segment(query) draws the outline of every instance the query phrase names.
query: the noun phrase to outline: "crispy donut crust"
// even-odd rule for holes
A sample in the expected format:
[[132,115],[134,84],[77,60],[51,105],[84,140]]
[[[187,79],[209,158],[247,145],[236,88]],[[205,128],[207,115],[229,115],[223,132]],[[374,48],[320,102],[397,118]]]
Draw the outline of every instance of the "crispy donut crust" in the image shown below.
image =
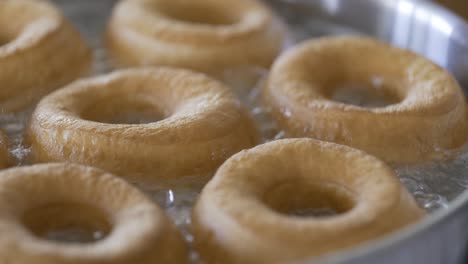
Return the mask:
[[162,65],[188,68],[219,76],[226,69],[252,65],[256,66],[269,67],[282,48],[285,36],[285,27],[273,13],[271,9],[257,0],[230,0],[226,1],[210,0],[121,0],[115,8],[107,31],[107,45],[117,63],[123,66],[144,65]]
[[[233,154],[241,150],[254,146],[259,140],[258,131],[248,113],[230,91],[222,84],[205,75],[186,70],[166,68],[148,68],[118,71],[105,76],[79,81],[48,96],[40,102],[31,119],[28,134],[28,142],[32,145],[33,159],[40,162],[57,161],[70,161],[102,168],[135,181],[148,184],[180,183],[187,181],[194,183],[205,183],[220,164]],[[159,114],[163,119],[159,121],[145,124],[111,124],[98,121],[132,110]]]
[[[269,76],[268,83],[263,90],[263,97],[266,104],[272,108],[273,114],[290,137],[310,137],[347,145],[364,150],[388,162],[405,164],[437,158],[445,150],[461,147],[466,141],[467,115],[465,98],[460,87],[451,75],[428,60],[409,51],[399,49],[375,40],[361,37],[334,37],[307,41],[293,48],[281,56],[275,63]],[[328,95],[337,85],[358,84],[374,87],[373,80],[381,83],[380,88],[400,99],[398,103],[378,108],[366,108],[333,101]]]
[[[0,173],[0,233],[0,263],[31,264],[106,264],[153,263],[188,263],[188,253],[186,245],[182,237],[164,212],[160,209],[142,193],[124,181],[98,169],[70,164],[45,164],[6,170]],[[90,244],[57,243],[38,238],[23,224],[23,217],[28,211],[52,205],[65,203],[80,204],[96,208],[108,217],[110,222],[113,226],[111,232],[103,239]],[[84,211],[80,211],[79,217],[83,217]]]
[[43,0],[32,1],[28,0],[2,0],[0,4],[0,104],[1,111],[8,112],[18,111],[36,102],[45,94],[81,76],[90,69],[92,58],[90,49],[86,45],[80,35],[55,7],[47,1]]
[[[285,139],[264,144],[237,154],[226,161],[220,168],[213,179],[207,184],[195,206],[192,217],[196,248],[207,263],[289,263],[351,247],[368,240],[374,239],[403,227],[418,220],[425,214],[417,205],[413,198],[401,184],[392,169],[379,160],[361,151],[346,146],[310,139]],[[288,216],[277,211],[287,212],[296,203],[306,209],[311,202],[327,205],[347,210],[339,215],[323,218]]]

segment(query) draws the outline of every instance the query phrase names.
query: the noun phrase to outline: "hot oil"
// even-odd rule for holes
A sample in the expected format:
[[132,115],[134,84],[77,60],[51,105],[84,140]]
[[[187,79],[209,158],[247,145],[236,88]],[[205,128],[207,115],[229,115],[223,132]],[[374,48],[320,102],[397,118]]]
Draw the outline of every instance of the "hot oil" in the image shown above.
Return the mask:
[[[438,209],[447,207],[450,201],[468,188],[468,145],[454,160],[446,162],[429,162],[413,166],[395,168],[402,181],[415,197],[420,206],[431,212]],[[234,88],[237,95],[247,107],[258,124],[263,136],[264,142],[282,138],[286,134],[279,129],[269,115],[269,109],[261,106],[259,97],[266,71],[258,68],[248,68],[246,69],[232,70],[226,73],[225,79]],[[181,230],[188,242],[192,242],[193,238],[189,231],[190,221],[190,215],[193,203],[200,192],[200,188],[160,189],[148,189],[141,185],[142,190],[152,197],[154,201],[164,208]],[[0,126],[10,137],[12,142],[11,153],[16,157],[18,165],[27,164],[28,157],[30,150],[24,143],[23,136],[31,110],[14,115],[0,115]],[[245,83],[251,84],[253,88],[245,90]],[[59,237],[67,236],[63,234],[55,234]],[[71,237],[77,234],[70,234]]]
[[[421,206],[431,212],[435,210],[449,206],[449,202],[468,188],[468,145],[455,160],[447,162],[430,162],[409,167],[395,168],[402,181],[415,197]],[[276,127],[275,123],[269,116],[269,109],[260,105],[259,96],[266,70],[253,67],[242,69],[227,70],[224,77],[225,82],[231,85],[238,96],[249,109],[253,117],[257,122],[262,133],[264,142],[285,137],[285,133]],[[86,1],[87,5],[71,4],[76,1],[63,1],[63,8],[66,13],[86,36],[95,50],[96,61],[94,75],[109,72],[112,68],[101,42],[104,26],[108,17],[98,10],[110,11],[109,6],[105,6],[107,1]],[[201,190],[199,188],[159,189],[149,189],[144,186],[140,186],[154,201],[164,208],[181,230],[189,244],[194,240],[189,231],[191,209],[196,198]],[[31,109],[24,112],[13,115],[0,115],[0,127],[9,135],[12,142],[10,151],[16,157],[18,166],[26,164],[30,149],[24,145],[23,137]],[[356,34],[354,30],[320,21],[304,22],[292,17],[287,21],[291,21],[291,43],[296,42],[310,36]],[[198,263],[196,253],[192,251],[192,263]],[[61,237],[67,234],[53,234]],[[70,238],[76,240],[75,236]],[[97,6],[102,5],[106,7]]]

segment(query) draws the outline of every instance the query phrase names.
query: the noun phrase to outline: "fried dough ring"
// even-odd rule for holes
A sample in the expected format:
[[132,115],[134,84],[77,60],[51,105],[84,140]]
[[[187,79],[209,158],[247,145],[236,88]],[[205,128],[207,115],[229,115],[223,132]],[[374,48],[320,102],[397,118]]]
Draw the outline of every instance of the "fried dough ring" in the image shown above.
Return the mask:
[[[346,146],[310,139],[286,139],[272,142],[239,153],[230,158],[220,167],[215,176],[206,186],[195,206],[192,216],[196,247],[206,263],[292,263],[311,257],[354,246],[365,241],[375,239],[403,227],[420,219],[424,214],[412,197],[402,185],[392,169],[379,160],[361,151]],[[322,218],[286,215],[292,211],[309,208],[322,209],[334,209],[339,214]]]
[[114,10],[107,32],[107,45],[117,63],[124,66],[145,65],[161,65],[188,68],[218,76],[226,69],[246,66],[259,66],[268,68],[283,47],[285,27],[273,13],[270,8],[256,0],[196,0],[123,0],[118,3]]
[[[241,150],[255,145],[259,138],[256,127],[245,109],[229,90],[222,84],[204,75],[186,70],[165,68],[140,69],[124,70],[100,77],[79,81],[46,97],[40,102],[31,119],[28,134],[28,140],[32,147],[33,159],[40,162],[57,161],[69,161],[101,168],[134,181],[150,184],[181,183],[186,180],[192,183],[205,183],[220,164],[231,155]],[[112,121],[116,118],[132,112],[144,115],[157,116],[159,121],[140,124],[124,124]]]
[[41,0],[34,1],[26,0],[2,0],[0,6],[0,110],[4,112],[13,112],[21,110],[38,101],[42,96],[59,87],[79,77],[90,70],[92,59],[91,52],[80,35],[55,7],[47,1]]
[[[263,90],[263,97],[281,126],[290,137],[309,137],[347,145],[364,150],[388,162],[399,164],[405,164],[438,158],[446,150],[458,148],[466,142],[467,128],[467,114],[465,98],[462,90],[453,77],[447,72],[426,59],[409,51],[398,49],[376,40],[360,37],[337,37],[306,41],[282,55],[275,63],[269,77],[268,83]],[[383,107],[368,108],[334,101],[330,96],[337,87],[351,84],[365,85],[368,89],[380,90],[390,96],[397,98],[397,102]]]
[[[181,235],[168,217],[150,200],[142,193],[124,181],[98,169],[70,164],[44,164],[6,170],[0,173],[0,231],[2,235],[0,239],[0,262],[20,264],[32,263],[41,264],[86,264],[171,263],[188,263],[188,250]],[[101,229],[107,229],[107,236],[100,240],[85,244],[56,242],[43,239],[41,235],[58,227],[66,227],[78,225],[87,225]]]

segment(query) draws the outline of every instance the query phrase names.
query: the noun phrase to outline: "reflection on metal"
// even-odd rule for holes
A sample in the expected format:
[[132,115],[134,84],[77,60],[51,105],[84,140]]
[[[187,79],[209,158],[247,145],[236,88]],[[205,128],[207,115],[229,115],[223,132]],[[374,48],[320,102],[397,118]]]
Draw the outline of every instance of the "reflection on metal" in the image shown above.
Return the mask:
[[412,1],[406,0],[398,0],[396,5],[397,9],[395,16],[395,28],[393,37],[390,41],[398,46],[411,49],[419,52],[436,62],[441,63],[444,67],[448,59],[448,54],[451,35],[453,31],[453,27],[438,15]]
[[326,9],[328,13],[333,15],[338,13],[341,7],[340,2],[339,0],[328,0],[326,1],[322,1],[323,4],[325,9]]

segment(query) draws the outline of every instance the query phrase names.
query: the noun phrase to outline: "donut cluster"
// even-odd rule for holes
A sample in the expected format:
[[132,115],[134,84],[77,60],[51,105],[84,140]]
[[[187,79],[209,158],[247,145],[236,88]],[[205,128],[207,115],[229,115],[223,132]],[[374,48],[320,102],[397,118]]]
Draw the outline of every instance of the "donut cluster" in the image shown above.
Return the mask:
[[[92,70],[92,53],[82,36],[51,2],[44,0],[1,0],[0,6],[0,108],[4,114],[34,108],[23,139],[31,148],[30,165],[0,171],[0,263],[74,264],[189,263],[190,247],[168,215],[135,185],[162,188],[178,186],[203,186],[193,209],[191,226],[195,249],[204,263],[289,263],[320,256],[376,239],[421,220],[426,214],[402,185],[390,165],[410,164],[439,158],[440,150],[454,150],[465,144],[467,132],[467,108],[462,89],[448,72],[419,55],[367,37],[327,37],[308,40],[282,53],[287,36],[287,27],[267,5],[257,0],[121,0],[115,6],[104,37],[105,45],[117,71],[94,77],[86,77]],[[221,77],[226,70],[251,66],[271,69],[260,91],[262,102],[288,138],[262,143],[259,130],[249,111]],[[77,228],[89,240],[85,243],[66,243],[48,239],[53,230]],[[9,150],[9,138],[0,131],[0,168],[5,169],[16,164]],[[325,215],[302,216],[300,212],[308,209],[326,209],[334,211]]]

